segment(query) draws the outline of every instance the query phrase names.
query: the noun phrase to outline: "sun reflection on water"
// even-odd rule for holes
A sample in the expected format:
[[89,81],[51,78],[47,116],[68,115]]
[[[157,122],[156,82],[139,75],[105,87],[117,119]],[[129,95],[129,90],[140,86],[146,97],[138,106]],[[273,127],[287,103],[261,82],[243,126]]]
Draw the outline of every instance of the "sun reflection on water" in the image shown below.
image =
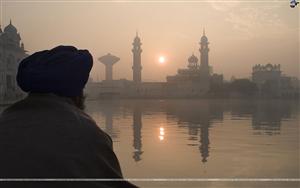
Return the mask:
[[159,137],[160,141],[163,141],[164,139],[165,133],[165,129],[163,127],[160,127],[159,131],[160,129]]

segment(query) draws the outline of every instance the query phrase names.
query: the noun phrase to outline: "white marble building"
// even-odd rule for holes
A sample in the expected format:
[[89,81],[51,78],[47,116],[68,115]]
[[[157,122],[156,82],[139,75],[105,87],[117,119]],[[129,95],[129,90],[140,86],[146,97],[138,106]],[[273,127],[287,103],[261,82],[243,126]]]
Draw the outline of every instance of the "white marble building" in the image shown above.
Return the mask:
[[17,87],[16,78],[17,70],[19,62],[25,57],[27,56],[26,52],[24,49],[24,45],[21,41],[21,37],[16,28],[10,20],[10,24],[6,26],[3,31],[0,26],[0,102],[7,101],[15,100],[22,97],[22,92],[18,86]]

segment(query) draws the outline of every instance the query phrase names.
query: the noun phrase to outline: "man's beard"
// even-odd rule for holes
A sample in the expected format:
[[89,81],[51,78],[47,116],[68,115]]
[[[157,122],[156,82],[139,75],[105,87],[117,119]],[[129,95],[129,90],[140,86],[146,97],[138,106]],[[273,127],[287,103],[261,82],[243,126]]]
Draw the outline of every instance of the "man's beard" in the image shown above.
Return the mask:
[[83,93],[83,91],[79,96],[71,97],[72,101],[74,102],[75,106],[82,110],[86,109],[85,108],[85,99],[86,97]]

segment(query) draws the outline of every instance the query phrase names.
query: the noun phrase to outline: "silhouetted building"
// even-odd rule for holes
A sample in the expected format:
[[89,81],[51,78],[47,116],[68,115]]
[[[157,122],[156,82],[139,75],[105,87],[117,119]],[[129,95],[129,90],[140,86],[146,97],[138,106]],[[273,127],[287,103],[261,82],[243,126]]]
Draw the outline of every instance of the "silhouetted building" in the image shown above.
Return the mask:
[[189,59],[188,57],[188,62],[187,69],[178,69],[177,74],[174,76],[169,76],[167,77],[167,81],[169,88],[167,89],[169,89],[168,93],[178,97],[184,97],[199,96],[203,95],[208,92],[209,88],[209,75],[207,74],[202,74],[203,72],[199,65],[197,63],[198,59],[196,56],[192,55]]
[[223,76],[222,74],[212,74],[211,76],[210,83],[212,84],[216,84],[220,85],[223,84],[223,79],[224,81]]
[[21,37],[16,28],[10,20],[10,24],[6,26],[3,32],[0,25],[0,102],[6,100],[14,100],[19,98],[22,96],[22,92],[17,85],[15,80],[18,66],[20,61],[27,56],[26,52],[24,49],[24,45],[21,41]]
[[[188,58],[188,64],[186,69],[179,69],[177,75],[167,77],[167,82],[142,82],[141,73],[142,68],[141,63],[141,54],[142,50],[141,47],[142,43],[140,38],[137,34],[132,44],[133,46],[132,50],[133,56],[133,80],[131,81],[125,79],[115,80],[112,79],[112,59],[110,54],[109,54],[98,59],[106,65],[106,80],[100,83],[96,84],[89,83],[86,90],[91,98],[104,97],[104,98],[109,97],[110,98],[114,97],[129,98],[166,98],[199,97],[204,95],[209,91],[211,82],[223,83],[223,75],[212,74],[212,67],[209,66],[208,57],[209,50],[208,45],[209,43],[204,30],[200,43],[200,64],[198,64],[198,59],[194,54]],[[95,89],[97,84],[100,89]],[[114,62],[119,59],[114,58]]]
[[132,51],[133,55],[133,67],[132,65],[133,73],[133,81],[136,83],[141,83],[142,80],[141,75],[142,66],[141,65],[141,53],[142,51],[141,46],[142,44],[140,38],[139,39],[138,34],[136,34],[136,36],[133,43],[132,42],[133,47]]
[[113,80],[113,65],[119,61],[121,59],[117,57],[112,55],[109,52],[108,54],[99,58],[98,60],[105,65],[105,75],[106,81],[110,81]]
[[203,36],[201,37],[200,46],[199,53],[200,51],[200,64],[201,62],[200,66],[201,74],[205,75],[207,78],[210,74],[209,60],[208,51],[209,53],[208,43],[209,45],[208,39],[205,34],[205,29],[203,32]]
[[211,81],[223,83],[223,76],[216,74],[212,74],[212,67],[209,66],[209,49],[208,45],[209,45],[208,39],[205,34],[204,30],[200,42],[200,50],[199,48],[200,56],[200,64],[198,64],[198,59],[193,53],[188,59],[188,64],[186,69],[178,69],[177,74],[173,76],[167,76],[168,88],[168,95],[172,95],[175,97],[196,97],[206,95],[209,90]]
[[253,66],[252,71],[252,81],[257,84],[260,85],[264,84],[265,82],[270,80],[274,81],[278,81],[278,83],[281,77],[281,74],[280,65],[271,65],[273,64],[262,65],[258,64],[258,65]]
[[258,95],[260,96],[271,97],[299,97],[299,80],[296,78],[289,77],[284,75],[282,75],[282,71],[280,69],[280,65],[271,65],[273,64],[261,65],[259,64],[252,67],[252,81],[257,84],[258,89],[259,91]]

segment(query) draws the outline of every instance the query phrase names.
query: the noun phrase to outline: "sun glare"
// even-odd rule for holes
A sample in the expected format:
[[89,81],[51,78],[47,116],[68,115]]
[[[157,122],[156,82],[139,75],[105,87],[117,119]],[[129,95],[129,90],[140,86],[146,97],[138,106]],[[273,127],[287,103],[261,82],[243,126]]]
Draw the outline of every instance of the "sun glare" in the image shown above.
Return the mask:
[[164,56],[160,56],[158,61],[159,61],[160,64],[164,64],[166,60]]

